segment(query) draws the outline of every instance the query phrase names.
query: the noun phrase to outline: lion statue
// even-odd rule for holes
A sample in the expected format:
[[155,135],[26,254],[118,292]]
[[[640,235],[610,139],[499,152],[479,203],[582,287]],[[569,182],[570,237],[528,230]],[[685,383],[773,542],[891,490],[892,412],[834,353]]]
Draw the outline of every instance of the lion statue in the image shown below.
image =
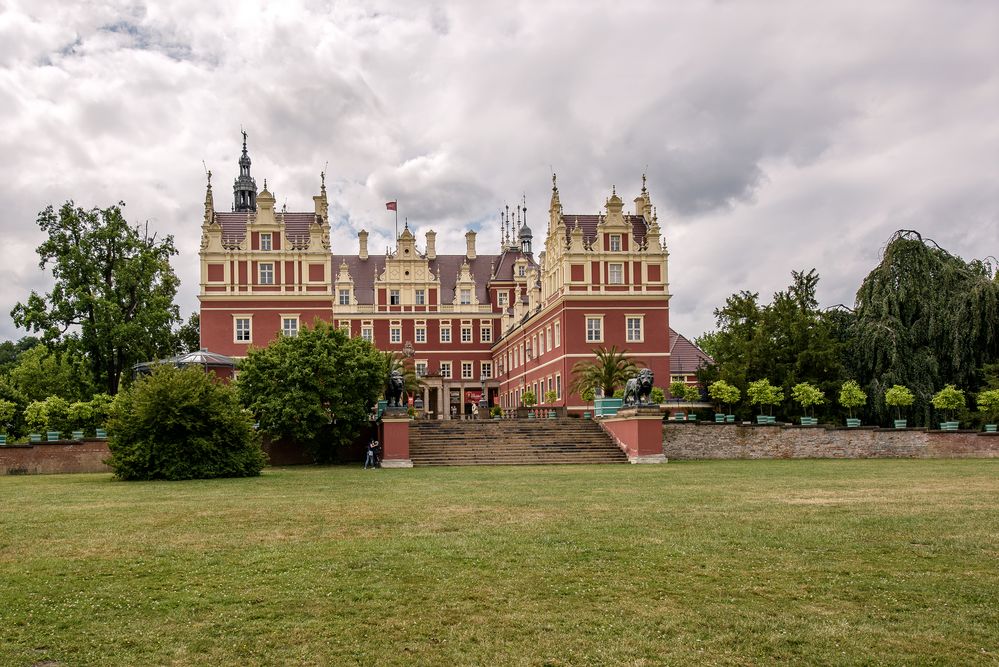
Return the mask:
[[624,391],[624,405],[642,405],[651,402],[651,391],[653,387],[654,379],[654,372],[650,369],[646,368],[640,370],[637,376],[627,380]]
[[402,402],[404,391],[404,379],[402,373],[398,370],[392,370],[386,390],[387,407],[402,407]]

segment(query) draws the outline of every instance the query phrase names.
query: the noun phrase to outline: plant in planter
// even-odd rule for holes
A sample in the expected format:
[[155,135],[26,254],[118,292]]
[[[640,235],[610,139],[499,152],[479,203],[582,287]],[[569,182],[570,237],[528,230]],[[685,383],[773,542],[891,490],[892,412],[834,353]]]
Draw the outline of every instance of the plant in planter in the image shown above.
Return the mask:
[[947,421],[940,424],[942,430],[957,430],[959,423],[952,421],[954,411],[961,409],[965,406],[965,396],[963,391],[959,390],[952,384],[947,384],[945,387],[935,394],[931,400],[932,405],[938,410],[944,411],[947,415]]
[[503,414],[502,408],[498,405],[494,405],[490,410],[490,416],[494,419],[500,419]]
[[650,399],[653,404],[659,405],[665,402],[665,391],[660,387],[653,387],[650,393]]
[[555,404],[557,400],[557,392],[554,390],[550,390],[544,393],[544,399],[546,404]]
[[847,408],[850,416],[847,420],[847,427],[856,427],[860,426],[860,419],[853,418],[853,409],[865,405],[867,400],[866,394],[855,380],[848,380],[842,385],[839,400],[840,405]]
[[680,380],[673,380],[669,386],[669,393],[672,398],[680,400],[685,400],[685,390],[687,386],[685,382]]
[[748,383],[747,395],[753,405],[757,404],[761,406],[761,413],[765,405],[768,409],[768,415],[757,415],[757,422],[761,424],[768,423],[774,423],[772,416],[772,407],[781,403],[784,399],[783,389],[773,386],[767,378]]
[[994,422],[999,421],[999,389],[981,391],[976,398],[978,409],[982,412],[985,419],[991,421],[991,423],[985,423],[985,429],[988,432],[997,432],[997,424]]
[[741,391],[736,387],[723,380],[719,380],[708,386],[708,393],[711,398],[720,404],[725,404],[729,410],[724,420],[734,423],[734,416],[732,413],[732,405],[740,400],[741,396]]
[[537,399],[533,391],[527,389],[521,396],[521,402],[524,407],[533,407],[537,403]]
[[800,418],[802,426],[812,426],[817,425],[817,419],[808,414],[810,408],[825,403],[825,398],[824,393],[818,388],[807,382],[803,382],[796,385],[792,388],[792,396],[793,400],[801,404],[807,415]]
[[888,406],[895,407],[897,416],[894,424],[895,428],[906,428],[908,422],[901,417],[901,407],[910,407],[914,401],[914,394],[907,387],[895,384],[885,392],[885,402]]
[[[595,391],[592,387],[588,387],[581,392],[580,397],[583,400],[589,405],[594,401],[595,395]],[[588,418],[592,413],[592,409],[583,415]]]

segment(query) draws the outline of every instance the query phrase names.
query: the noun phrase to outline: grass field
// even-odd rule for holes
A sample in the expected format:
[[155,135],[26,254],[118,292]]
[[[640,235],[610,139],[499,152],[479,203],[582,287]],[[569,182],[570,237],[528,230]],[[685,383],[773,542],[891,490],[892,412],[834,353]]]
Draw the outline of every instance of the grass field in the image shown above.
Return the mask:
[[260,478],[178,483],[122,483],[102,475],[0,477],[0,665],[213,665],[452,664],[596,665],[715,664],[996,664],[999,660],[999,460],[923,461],[692,461],[656,466],[477,468],[360,471],[358,467],[268,469]]

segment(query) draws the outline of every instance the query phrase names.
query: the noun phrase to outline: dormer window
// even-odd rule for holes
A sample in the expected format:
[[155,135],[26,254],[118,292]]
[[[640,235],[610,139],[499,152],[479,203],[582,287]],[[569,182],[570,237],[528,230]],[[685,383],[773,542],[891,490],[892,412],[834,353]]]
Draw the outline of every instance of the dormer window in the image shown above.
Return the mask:
[[271,233],[260,233],[260,250],[265,251],[272,251],[272,238]]
[[400,290],[396,289],[392,289],[390,292],[390,305],[400,305]]
[[460,291],[460,305],[467,305],[471,304],[471,290],[467,288],[462,288]]
[[518,277],[522,277],[526,276],[526,267],[525,265],[521,265],[519,266],[518,267]]
[[611,234],[610,237],[609,247],[610,245],[610,251],[617,252],[621,251],[621,236],[617,234]]

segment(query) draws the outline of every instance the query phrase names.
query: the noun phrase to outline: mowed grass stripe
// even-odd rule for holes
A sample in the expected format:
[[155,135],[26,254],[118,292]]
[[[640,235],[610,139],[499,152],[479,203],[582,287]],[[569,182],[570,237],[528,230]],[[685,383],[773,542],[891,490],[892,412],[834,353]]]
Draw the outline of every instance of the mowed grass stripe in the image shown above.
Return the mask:
[[867,461],[727,461],[670,463],[663,466],[497,467],[365,471],[344,467],[268,469],[260,478],[172,483],[121,483],[106,475],[11,477],[0,479],[6,510],[0,519],[0,576],[2,582],[0,664],[28,665],[49,660],[68,665],[499,664],[757,664],[777,662],[837,664],[992,664],[999,661],[999,461]]

